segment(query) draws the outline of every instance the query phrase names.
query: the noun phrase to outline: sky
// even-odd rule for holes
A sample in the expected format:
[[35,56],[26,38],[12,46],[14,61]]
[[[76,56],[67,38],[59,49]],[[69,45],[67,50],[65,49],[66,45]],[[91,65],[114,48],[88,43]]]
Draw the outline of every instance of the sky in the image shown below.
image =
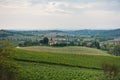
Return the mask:
[[51,30],[55,29],[58,30],[69,30],[88,29],[115,29],[120,28],[120,0],[0,0],[0,29],[5,29],[24,30]]

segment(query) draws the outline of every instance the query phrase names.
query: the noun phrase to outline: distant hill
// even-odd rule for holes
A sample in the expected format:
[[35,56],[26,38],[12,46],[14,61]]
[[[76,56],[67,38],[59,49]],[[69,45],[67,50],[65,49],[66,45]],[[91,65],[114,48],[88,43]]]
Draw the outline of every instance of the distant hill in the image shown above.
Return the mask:
[[120,29],[115,29],[117,30],[108,30],[106,33],[107,35],[116,37],[120,37]]
[[6,30],[0,30],[0,37],[4,37],[13,36],[14,33],[10,31]]
[[37,34],[42,34],[57,33],[64,33],[76,35],[83,35],[98,36],[105,36],[116,37],[120,37],[120,29],[116,29],[114,30],[79,30],[69,31],[71,30],[66,31],[58,30],[35,30],[31,31],[33,30],[29,31],[30,30],[26,31],[22,31],[8,30],[0,30],[0,37],[4,37],[16,35],[31,36],[33,36]]
[[74,31],[68,31],[68,33],[74,34],[78,35],[76,34],[85,35],[99,35],[103,34],[108,30],[78,30]]
[[107,36],[116,37],[120,37],[120,29],[117,29],[113,30],[81,30],[71,31],[67,31],[68,33],[78,35],[85,35],[98,36]]

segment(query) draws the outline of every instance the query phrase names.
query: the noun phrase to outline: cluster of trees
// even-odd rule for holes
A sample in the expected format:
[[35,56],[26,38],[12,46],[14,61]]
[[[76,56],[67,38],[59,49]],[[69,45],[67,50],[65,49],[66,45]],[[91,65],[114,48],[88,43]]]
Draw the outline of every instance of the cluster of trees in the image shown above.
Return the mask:
[[[109,43],[100,45],[100,43],[98,39],[96,39],[89,41],[85,41],[81,40],[78,42],[73,42],[75,41],[71,42],[60,42],[59,44],[59,42],[55,44],[50,45],[56,47],[72,46],[84,46],[94,48],[105,50],[107,50],[110,54],[114,55],[118,55],[116,56],[120,55],[120,44],[115,45],[113,44],[107,44]],[[32,46],[47,45],[48,47],[49,43],[49,39],[46,37],[45,36],[42,40],[38,41],[34,41],[28,40],[30,41],[25,41],[24,43],[20,43],[19,46]]]
[[115,46],[110,48],[109,51],[109,53],[113,55],[120,56],[120,44],[119,44],[115,45]]
[[42,41],[41,39],[40,42],[42,45],[48,45],[49,43],[49,39],[46,37],[44,37]]
[[84,46],[93,48],[97,48],[100,49],[100,44],[98,40],[96,39],[94,40],[88,41],[84,41],[74,42],[76,41],[67,42],[61,43],[63,42],[54,44],[51,46],[61,46],[59,47],[68,46]]
[[34,41],[30,40],[23,42],[25,43],[20,43],[19,45],[20,47],[31,46],[35,46],[44,45],[48,45],[49,41],[50,40],[46,37],[44,37],[43,40],[37,41],[38,40]]
[[101,45],[101,49],[104,50],[108,51],[108,53],[113,55],[120,56],[120,43],[116,44],[109,43],[105,43]]
[[[53,46],[58,47],[71,46],[84,46],[89,47],[96,48],[100,49],[100,44],[98,40],[96,38],[95,40],[87,41],[82,41],[84,40],[77,42],[79,41],[73,41],[67,42],[69,41],[63,42],[58,42],[54,44],[50,45]],[[45,45],[49,45],[49,39],[46,37],[45,36],[42,40],[38,41],[37,40],[35,41],[30,40],[23,42],[25,43],[20,43],[19,46],[24,46],[22,47],[27,46],[32,46]]]
[[30,46],[35,46],[40,45],[39,41],[34,41],[34,42],[30,40],[27,40],[29,41],[25,41],[24,43],[19,43],[20,48],[21,47]]
[[85,41],[81,42],[81,46],[84,46],[94,48],[100,49],[100,44],[99,40],[95,39],[96,40],[89,41]]
[[66,43],[55,43],[57,44],[53,44],[52,46],[57,47],[63,47],[69,45]]
[[71,46],[84,46],[94,48],[100,49],[108,51],[108,53],[113,55],[120,56],[120,44],[113,44],[109,43],[100,45],[100,44],[99,40],[96,39],[92,41],[82,41],[78,44],[74,43],[76,42],[64,43],[58,43],[51,45],[57,47]]

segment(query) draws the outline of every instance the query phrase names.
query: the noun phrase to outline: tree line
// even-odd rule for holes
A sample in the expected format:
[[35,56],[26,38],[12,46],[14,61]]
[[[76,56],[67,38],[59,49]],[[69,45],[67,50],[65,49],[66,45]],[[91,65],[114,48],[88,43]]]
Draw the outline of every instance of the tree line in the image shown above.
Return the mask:
[[[86,41],[82,41],[84,40],[77,42],[79,41],[75,42],[77,41],[71,41],[67,42],[69,41],[63,42],[58,42],[54,44],[51,45],[52,46],[58,47],[71,46],[84,46],[89,47],[96,48],[100,49],[100,45],[99,40],[95,39],[96,40]],[[50,40],[46,37],[43,38],[43,39],[39,41],[37,39],[36,41],[28,40],[22,43],[19,43],[19,46],[23,47],[28,46],[33,46],[46,45],[46,46],[50,45],[49,43]]]
[[39,41],[37,39],[36,41],[28,40],[22,43],[19,43],[20,48],[21,47],[30,46],[35,46],[44,45],[48,45],[49,41],[50,40],[46,37],[43,38],[43,39]]
[[92,40],[88,41],[81,40],[79,41],[72,41],[66,42],[68,41],[64,42],[58,42],[54,44],[51,44],[50,46],[49,42],[50,40],[46,37],[43,38],[43,39],[39,41],[37,40],[35,41],[29,40],[19,44],[20,47],[31,46],[41,46],[39,45],[48,46],[58,47],[73,46],[83,46],[87,47],[100,49],[108,51],[108,53],[114,55],[118,55],[116,56],[120,55],[120,44],[111,44],[109,43],[105,44],[107,43],[100,44],[99,40],[97,39]]

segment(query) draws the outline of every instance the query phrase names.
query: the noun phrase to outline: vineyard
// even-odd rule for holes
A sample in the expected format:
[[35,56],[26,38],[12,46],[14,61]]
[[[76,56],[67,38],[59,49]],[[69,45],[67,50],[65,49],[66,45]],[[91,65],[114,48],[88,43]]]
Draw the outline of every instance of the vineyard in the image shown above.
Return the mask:
[[[111,56],[103,55],[93,55],[79,54],[75,54],[57,53],[50,52],[38,51],[33,51],[20,49],[16,49],[16,51],[13,57],[16,63],[20,65],[21,67],[21,72],[18,77],[18,79],[23,80],[99,80],[103,75],[103,71],[101,67],[104,63],[114,64],[119,67],[120,67],[119,61],[120,63],[120,57]],[[86,49],[87,51],[87,48]]]
[[19,62],[18,62],[22,67],[22,72],[20,74],[19,79],[22,80],[98,80],[100,76],[102,73],[102,71],[97,70],[85,69],[73,67],[60,66],[56,65],[52,65],[39,63],[40,64],[35,63]]

